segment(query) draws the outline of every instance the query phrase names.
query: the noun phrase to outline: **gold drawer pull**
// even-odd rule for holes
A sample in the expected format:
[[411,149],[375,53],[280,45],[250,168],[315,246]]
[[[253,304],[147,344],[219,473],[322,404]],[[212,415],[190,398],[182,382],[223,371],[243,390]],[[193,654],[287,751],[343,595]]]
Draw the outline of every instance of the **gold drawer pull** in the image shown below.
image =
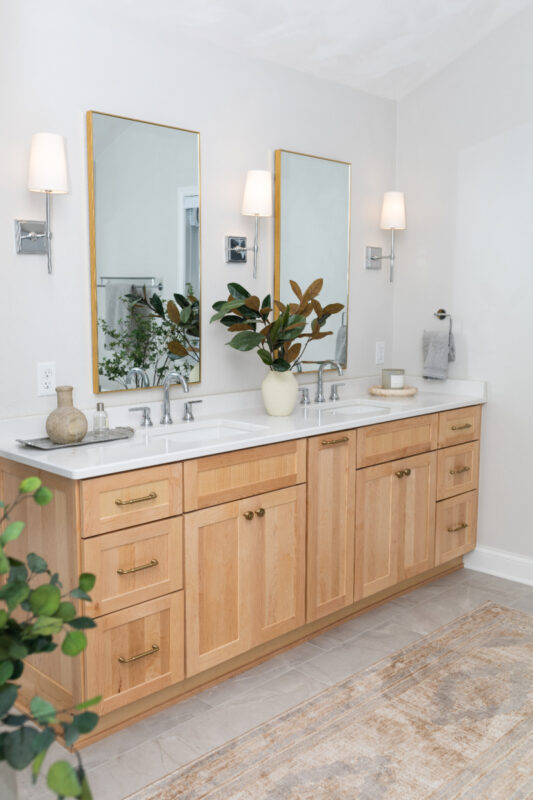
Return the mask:
[[257,517],[263,517],[265,514],[265,509],[261,507],[262,508],[257,509],[255,513]]
[[396,477],[401,478],[405,476],[409,476],[411,474],[411,470],[412,469],[408,468],[407,469],[401,470],[395,472]]
[[470,467],[468,466],[464,466],[459,468],[450,470],[449,473],[451,475],[455,475],[465,473],[470,471]]
[[472,427],[472,423],[464,423],[466,424],[458,425],[452,425],[451,428],[452,431],[458,431],[467,429]]
[[127,569],[123,569],[121,568],[117,569],[117,574],[122,575],[130,574],[147,569],[153,567],[157,566],[159,563],[157,559],[150,559],[152,560],[148,563]]
[[448,527],[448,532],[456,532],[460,530],[464,529],[468,527],[468,523],[463,522],[456,526],[452,527]]
[[117,658],[120,663],[129,663],[137,661],[143,658],[153,654],[160,651],[159,645],[153,644],[150,650],[128,658],[121,657]]
[[336,445],[339,444],[344,443],[349,441],[349,436],[345,436],[338,439],[324,440],[320,443],[324,446]]
[[252,511],[248,511],[243,514],[246,520],[252,520],[254,516],[254,512]]
[[115,502],[116,505],[121,506],[129,505],[150,500],[157,499],[157,493],[153,491],[147,495],[142,497],[126,500],[116,499]]

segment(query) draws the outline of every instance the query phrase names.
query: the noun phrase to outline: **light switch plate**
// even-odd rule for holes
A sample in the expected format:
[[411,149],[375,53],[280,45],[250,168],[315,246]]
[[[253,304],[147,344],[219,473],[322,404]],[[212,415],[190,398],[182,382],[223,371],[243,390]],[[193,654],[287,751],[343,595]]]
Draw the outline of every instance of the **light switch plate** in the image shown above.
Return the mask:
[[375,349],[375,362],[378,366],[384,364],[385,360],[385,342],[376,342]]

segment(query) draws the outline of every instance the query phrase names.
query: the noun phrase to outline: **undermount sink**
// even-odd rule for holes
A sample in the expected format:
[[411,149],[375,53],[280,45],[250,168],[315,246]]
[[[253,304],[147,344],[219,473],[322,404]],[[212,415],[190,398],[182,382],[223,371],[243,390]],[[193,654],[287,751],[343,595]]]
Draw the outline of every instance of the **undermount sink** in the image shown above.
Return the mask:
[[359,400],[344,404],[338,403],[323,406],[319,405],[308,407],[306,409],[324,416],[332,417],[339,416],[347,416],[351,417],[358,416],[374,416],[389,413],[389,408],[384,406],[367,402],[363,400]]
[[193,443],[212,443],[244,438],[254,433],[265,430],[265,426],[249,423],[237,422],[230,420],[217,419],[206,422],[183,423],[173,426],[169,426],[167,430],[162,430],[152,434],[153,437],[161,437],[171,442],[188,444]]

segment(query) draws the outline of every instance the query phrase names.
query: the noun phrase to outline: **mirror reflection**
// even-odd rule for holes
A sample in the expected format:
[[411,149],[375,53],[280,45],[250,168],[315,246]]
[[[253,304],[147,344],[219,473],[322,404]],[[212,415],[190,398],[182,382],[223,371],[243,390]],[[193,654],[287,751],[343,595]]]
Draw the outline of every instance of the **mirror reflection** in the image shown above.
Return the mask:
[[[328,329],[333,330],[333,335],[310,343],[305,355],[306,361],[333,360],[346,367],[347,357],[347,326],[350,218],[350,173],[352,166],[348,163],[278,149],[276,153],[276,252],[274,297],[284,302],[292,296],[290,279],[305,287],[313,278],[322,277],[324,282],[320,300],[323,306],[332,303],[343,303],[346,311],[328,320]],[[316,371],[316,365],[302,362],[303,371]]]
[[94,390],[102,392],[161,385],[167,372],[176,371],[192,382],[200,381],[200,206],[199,133],[96,112],[87,112],[91,244]]

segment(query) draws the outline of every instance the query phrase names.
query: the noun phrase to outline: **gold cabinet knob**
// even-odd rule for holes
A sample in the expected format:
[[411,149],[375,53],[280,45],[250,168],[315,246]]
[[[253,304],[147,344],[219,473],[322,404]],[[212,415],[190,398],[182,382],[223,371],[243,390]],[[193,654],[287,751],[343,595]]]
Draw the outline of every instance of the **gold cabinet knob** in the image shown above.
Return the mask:
[[257,517],[263,517],[265,514],[265,509],[261,507],[262,508],[257,509],[255,513]]
[[396,477],[401,478],[405,476],[409,476],[411,473],[411,469],[409,468],[405,468],[407,469],[400,470],[395,472]]
[[404,476],[404,471],[402,470],[400,470],[395,472],[395,476],[398,478],[403,478]]
[[254,516],[254,512],[252,511],[248,511],[246,512],[245,512],[243,516],[244,516],[246,520],[252,520]]
[[408,468],[404,470],[404,475],[407,476],[411,475],[411,470],[412,469]]

